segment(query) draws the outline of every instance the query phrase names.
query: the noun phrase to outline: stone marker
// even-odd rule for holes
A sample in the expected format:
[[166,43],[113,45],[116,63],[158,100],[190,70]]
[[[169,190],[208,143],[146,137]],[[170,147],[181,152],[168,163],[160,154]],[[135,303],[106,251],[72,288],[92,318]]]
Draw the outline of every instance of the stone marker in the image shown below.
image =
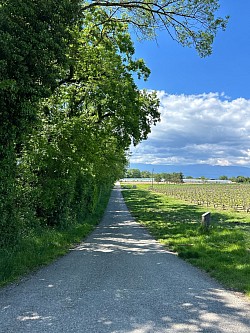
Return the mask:
[[210,224],[211,217],[211,213],[209,212],[207,212],[202,215],[202,220],[201,222],[202,226],[206,228],[207,229],[209,228]]

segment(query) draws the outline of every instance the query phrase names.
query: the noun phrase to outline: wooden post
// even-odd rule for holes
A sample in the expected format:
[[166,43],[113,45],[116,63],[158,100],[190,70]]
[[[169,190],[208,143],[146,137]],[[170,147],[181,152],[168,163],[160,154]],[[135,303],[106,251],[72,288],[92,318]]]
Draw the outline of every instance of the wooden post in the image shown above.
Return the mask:
[[202,217],[201,223],[204,228],[208,229],[210,225],[211,217],[211,213],[209,212],[207,212],[203,214]]

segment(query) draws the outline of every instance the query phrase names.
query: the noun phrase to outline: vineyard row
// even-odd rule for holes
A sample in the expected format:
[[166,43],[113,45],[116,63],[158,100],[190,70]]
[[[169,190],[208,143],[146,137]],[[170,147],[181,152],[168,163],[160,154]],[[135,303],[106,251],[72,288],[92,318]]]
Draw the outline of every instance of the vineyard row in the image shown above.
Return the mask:
[[242,211],[250,212],[250,184],[207,184],[197,184],[193,185],[187,184],[174,185],[170,184],[161,184],[157,185],[154,185],[153,190],[194,204],[199,205],[210,207],[226,209],[233,209],[237,211]]

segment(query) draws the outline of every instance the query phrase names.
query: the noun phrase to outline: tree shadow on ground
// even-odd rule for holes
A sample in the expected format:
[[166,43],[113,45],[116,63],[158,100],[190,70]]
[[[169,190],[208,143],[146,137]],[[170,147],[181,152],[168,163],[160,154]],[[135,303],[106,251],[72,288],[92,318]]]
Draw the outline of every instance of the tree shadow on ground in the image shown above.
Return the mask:
[[141,190],[129,190],[123,192],[126,202],[134,217],[138,222],[145,226],[154,237],[162,242],[168,249],[178,253],[180,257],[205,270],[212,276],[218,279],[222,282],[229,288],[236,288],[237,290],[249,293],[250,289],[249,279],[250,273],[250,253],[248,244],[249,240],[249,223],[239,223],[226,222],[228,217],[226,213],[213,211],[209,231],[201,227],[201,215],[206,212],[207,208],[176,201],[158,194],[149,191]]

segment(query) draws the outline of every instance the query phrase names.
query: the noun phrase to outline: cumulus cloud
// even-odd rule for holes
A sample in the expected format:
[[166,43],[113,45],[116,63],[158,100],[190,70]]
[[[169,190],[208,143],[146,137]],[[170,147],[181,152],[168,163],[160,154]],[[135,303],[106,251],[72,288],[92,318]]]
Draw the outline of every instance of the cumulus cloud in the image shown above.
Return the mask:
[[154,126],[149,136],[148,140],[144,141],[134,148],[131,148],[132,156],[130,160],[133,163],[168,164],[194,164],[231,165],[250,166],[250,100],[240,98],[233,100],[223,94],[214,93],[194,95],[170,95],[163,91],[157,92],[161,102],[160,110],[161,114],[161,122]]

